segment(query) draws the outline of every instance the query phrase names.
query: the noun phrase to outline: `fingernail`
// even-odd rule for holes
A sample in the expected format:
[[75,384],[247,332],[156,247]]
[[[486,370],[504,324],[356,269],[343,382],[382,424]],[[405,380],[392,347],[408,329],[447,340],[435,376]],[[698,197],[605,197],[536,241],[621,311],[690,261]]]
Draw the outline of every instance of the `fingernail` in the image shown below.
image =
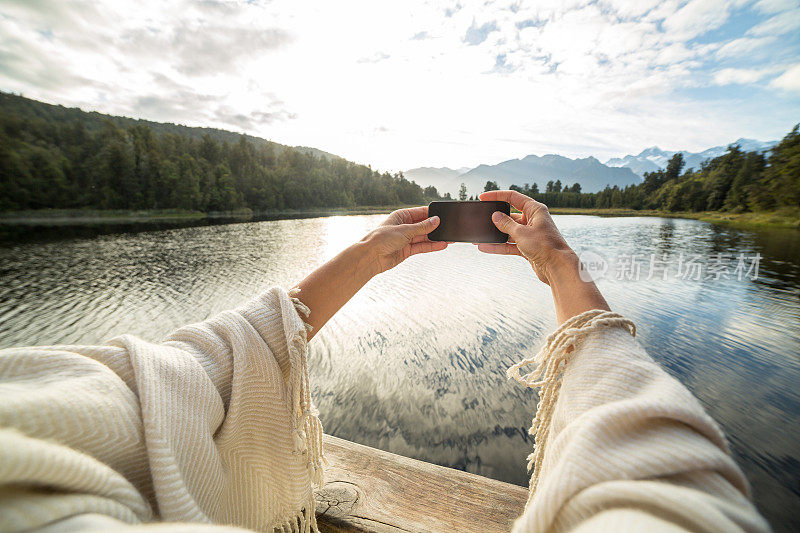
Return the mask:
[[439,217],[438,216],[434,216],[430,218],[430,222],[435,225],[436,223],[437,225],[439,221]]
[[502,213],[498,211],[497,211],[492,214],[492,220],[495,222],[499,222],[502,218]]

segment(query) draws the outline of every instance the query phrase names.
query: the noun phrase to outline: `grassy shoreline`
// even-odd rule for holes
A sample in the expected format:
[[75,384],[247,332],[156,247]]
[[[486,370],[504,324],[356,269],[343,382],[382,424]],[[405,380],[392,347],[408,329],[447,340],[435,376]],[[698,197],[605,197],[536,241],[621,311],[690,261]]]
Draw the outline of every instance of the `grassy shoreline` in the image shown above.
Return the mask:
[[[19,226],[32,225],[60,226],[102,224],[118,224],[196,221],[207,220],[245,221],[250,220],[347,215],[384,214],[407,205],[390,206],[364,206],[353,208],[317,208],[282,210],[273,210],[257,212],[247,209],[230,212],[204,212],[183,210],[98,210],[76,209],[51,209],[0,213],[0,224]],[[588,208],[552,208],[550,213],[566,215],[587,215],[607,217],[634,216],[647,216],[691,219],[746,228],[777,228],[800,229],[800,210],[788,208],[766,212],[733,213],[729,212],[667,212],[651,210],[636,210],[621,208],[600,209]]]
[[717,224],[727,225],[744,228],[771,228],[800,229],[800,210],[789,208],[765,212],[754,212],[738,213],[713,211],[697,212],[669,212],[653,210],[637,210],[621,208],[598,209],[588,208],[553,208],[549,210],[552,214],[573,215],[588,215],[608,217],[635,216],[646,216],[668,218],[692,219]]
[[210,220],[244,221],[274,218],[294,218],[323,216],[377,214],[388,213],[395,209],[409,206],[364,206],[353,208],[319,208],[255,211],[247,209],[225,212],[205,212],[175,209],[159,210],[105,210],[83,209],[49,209],[5,212],[0,214],[0,224],[15,225],[46,225],[50,226],[69,225],[118,224],[195,221]]

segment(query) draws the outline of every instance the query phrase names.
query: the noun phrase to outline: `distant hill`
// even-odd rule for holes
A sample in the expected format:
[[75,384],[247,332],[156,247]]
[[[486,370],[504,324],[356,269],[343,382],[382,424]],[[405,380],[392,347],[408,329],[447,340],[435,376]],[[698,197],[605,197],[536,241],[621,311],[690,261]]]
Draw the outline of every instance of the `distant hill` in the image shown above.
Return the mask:
[[572,159],[559,155],[550,154],[542,156],[529,155],[521,159],[513,159],[494,165],[480,165],[459,177],[471,191],[477,188],[482,191],[486,180],[497,181],[500,188],[506,188],[513,184],[536,183],[543,191],[548,180],[561,180],[562,185],[580,183],[584,192],[595,192],[603,189],[607,185],[623,187],[627,185],[638,184],[642,180],[629,169],[608,167],[593,157],[578,159]]
[[381,173],[314,148],[285,146],[268,140],[219,129],[190,127],[108,115],[34,101],[17,95],[0,92],[0,212],[45,209],[157,210],[178,209],[206,212],[229,212],[249,209],[255,212],[271,212],[289,209],[374,206],[419,205],[429,200],[420,186],[397,175]]
[[[171,123],[164,123],[126,117],[103,114],[95,111],[84,111],[78,108],[70,108],[59,105],[48,104],[13,94],[0,92],[0,109],[3,113],[58,122],[80,121],[89,133],[93,133],[101,130],[105,121],[109,121],[123,130],[136,125],[146,126],[156,135],[172,134],[200,141],[207,134],[216,142],[234,144],[240,140],[243,134],[221,129],[204,127],[192,127]],[[288,146],[258,137],[245,135],[247,140],[260,147],[272,146],[276,155]],[[312,147],[298,146],[292,148],[303,153],[329,159],[340,159],[340,157]]]
[[[513,159],[494,165],[483,164],[471,169],[465,168],[460,169],[425,167],[416,168],[403,172],[405,176],[423,186],[434,185],[440,194],[449,193],[455,196],[458,192],[461,183],[465,183],[471,196],[482,191],[487,180],[496,181],[502,189],[512,185],[537,184],[540,190],[544,190],[547,181],[560,179],[563,185],[581,184],[583,192],[595,192],[604,189],[606,185],[623,187],[640,183],[645,173],[665,169],[668,161],[676,152],[663,150],[655,146],[643,150],[637,155],[627,155],[621,158],[612,158],[603,163],[593,157],[574,159],[552,154],[541,156],[529,155],[521,159]],[[728,145],[720,145],[697,153],[684,151],[685,169],[699,169],[703,162],[722,156],[727,152]],[[765,152],[775,146],[777,141],[764,142],[752,139],[740,138],[732,143],[747,152]]]
[[[641,178],[645,172],[653,172],[661,169],[665,169],[668,161],[677,152],[660,150],[656,145],[644,150],[637,155],[627,155],[621,158],[610,158],[605,164],[611,167],[629,168]],[[727,152],[728,145],[721,145],[696,153],[681,150],[685,163],[685,168],[699,169],[703,162],[720,156]],[[777,144],[777,141],[762,142],[752,139],[741,138],[729,144],[739,145],[742,150],[748,152],[755,151],[762,152],[770,149]]]
[[458,169],[453,169],[446,167],[437,168],[431,167],[421,167],[405,171],[404,175],[407,179],[412,180],[423,186],[434,186],[442,194],[449,192],[453,195],[457,193],[461,182],[459,178],[460,175],[470,170],[470,168],[466,167]]
[[424,167],[407,171],[403,174],[409,179],[413,179],[422,186],[435,185],[441,195],[448,192],[453,195],[457,194],[460,184],[465,183],[471,196],[482,191],[487,180],[496,181],[501,188],[507,188],[512,185],[522,186],[526,183],[537,183],[540,189],[544,191],[547,181],[561,180],[563,186],[580,182],[583,192],[595,192],[603,189],[607,185],[623,187],[627,185],[640,183],[641,179],[629,169],[608,167],[593,157],[573,159],[558,155],[551,154],[543,156],[529,155],[521,159],[513,159],[494,165],[483,164],[469,170],[459,169]]

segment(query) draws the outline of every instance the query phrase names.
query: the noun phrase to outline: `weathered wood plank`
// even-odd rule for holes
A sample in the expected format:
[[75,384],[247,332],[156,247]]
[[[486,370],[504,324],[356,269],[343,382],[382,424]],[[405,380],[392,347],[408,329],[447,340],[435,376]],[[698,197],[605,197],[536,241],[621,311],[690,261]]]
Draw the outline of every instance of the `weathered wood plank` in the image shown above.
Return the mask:
[[318,523],[322,532],[454,532],[476,532],[509,531],[515,519],[522,513],[527,497],[527,489],[465,472],[427,463],[325,435],[324,440],[325,452],[329,465],[326,469],[326,485],[315,493]]

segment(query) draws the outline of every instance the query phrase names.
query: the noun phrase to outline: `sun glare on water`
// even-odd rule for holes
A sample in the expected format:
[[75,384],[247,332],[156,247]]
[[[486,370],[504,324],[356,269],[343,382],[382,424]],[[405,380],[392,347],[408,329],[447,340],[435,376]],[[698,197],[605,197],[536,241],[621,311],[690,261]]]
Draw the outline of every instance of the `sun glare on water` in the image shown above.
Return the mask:
[[378,226],[384,219],[386,215],[377,215],[368,217],[338,216],[324,218],[323,228],[324,240],[323,252],[325,261],[330,259],[350,245],[358,241],[362,238],[371,230]]

